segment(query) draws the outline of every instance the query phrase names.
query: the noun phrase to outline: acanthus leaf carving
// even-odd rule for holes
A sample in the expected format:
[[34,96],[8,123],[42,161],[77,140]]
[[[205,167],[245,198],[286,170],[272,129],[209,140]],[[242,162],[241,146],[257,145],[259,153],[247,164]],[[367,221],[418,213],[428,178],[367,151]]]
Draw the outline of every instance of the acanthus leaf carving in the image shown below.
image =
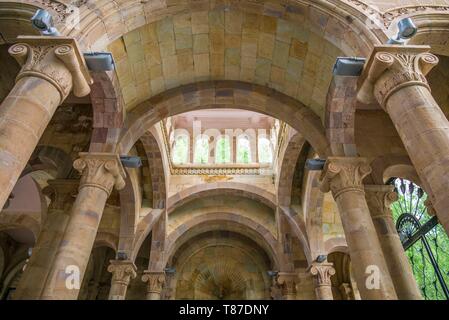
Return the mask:
[[111,260],[107,270],[112,273],[112,282],[125,285],[129,284],[130,280],[136,278],[137,274],[136,271],[137,269],[133,262],[129,260]]
[[371,172],[371,168],[368,163],[367,159],[363,158],[341,157],[329,157],[320,178],[320,187],[321,191],[326,192],[331,191],[335,199],[345,192],[349,191],[364,192],[363,183],[363,179]]
[[118,190],[124,189],[125,183],[125,172],[122,166],[119,158],[117,154],[97,153],[80,153],[80,158],[76,160],[73,165],[76,170],[81,174],[80,188],[87,187],[95,187],[104,190],[107,194],[109,196],[114,186]]
[[160,294],[165,284],[166,279],[165,272],[149,271],[145,271],[142,277],[142,281],[147,283],[147,292],[150,293],[155,293]]
[[9,54],[21,65],[21,69],[16,78],[16,82],[25,77],[35,77],[43,79],[51,83],[59,91],[62,102],[72,90],[75,96],[82,97],[89,94],[92,80],[75,40],[71,38],[55,37],[46,37],[18,36],[20,43],[15,44],[9,48]]
[[321,263],[315,263],[310,266],[309,271],[313,276],[314,277],[315,285],[318,286],[331,286],[331,278],[336,272],[335,268],[333,267],[333,263],[325,262]]

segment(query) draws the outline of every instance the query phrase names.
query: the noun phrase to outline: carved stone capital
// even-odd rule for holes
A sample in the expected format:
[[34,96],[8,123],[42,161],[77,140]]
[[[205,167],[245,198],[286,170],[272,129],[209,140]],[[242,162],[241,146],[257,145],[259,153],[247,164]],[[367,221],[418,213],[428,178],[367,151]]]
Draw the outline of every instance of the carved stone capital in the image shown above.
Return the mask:
[[389,97],[394,93],[402,88],[409,86],[423,86],[431,90],[425,77],[431,69],[438,64],[438,58],[429,52],[430,46],[410,46],[382,45],[374,48],[361,76],[359,81],[359,86],[358,99],[362,102],[367,104],[377,102],[384,108]]
[[309,268],[308,270],[312,275],[314,279],[314,282],[316,286],[331,286],[331,276],[335,274],[336,272],[334,266],[333,268],[333,263],[325,262],[320,263],[314,262]]
[[65,210],[71,207],[76,198],[78,191],[79,184],[79,180],[71,179],[57,179],[53,180],[48,180],[48,185],[43,189],[43,193],[51,198],[51,202],[49,208],[55,210]]
[[10,47],[9,52],[22,67],[15,81],[25,77],[36,77],[44,79],[54,85],[59,92],[61,97],[62,102],[73,89],[74,95],[80,97],[85,96],[90,93],[90,85],[93,81],[90,75],[80,50],[75,39],[66,37],[32,36],[18,36],[20,42]]
[[150,293],[161,294],[162,290],[162,289],[165,284],[166,279],[165,272],[159,271],[153,271],[145,270],[143,275],[142,277],[142,281],[147,283],[147,293]]
[[367,203],[370,210],[371,215],[373,218],[383,216],[391,216],[391,212],[390,207],[393,202],[397,201],[398,197],[392,185],[365,185],[365,194]]
[[84,187],[95,187],[104,190],[109,196],[114,186],[118,190],[124,189],[125,183],[125,172],[118,155],[110,153],[80,153],[80,158],[76,160],[73,165],[76,170],[80,172],[81,176],[80,185],[80,189]]
[[364,192],[364,189],[362,181],[371,172],[371,168],[368,163],[368,160],[364,158],[340,157],[329,157],[327,160],[319,181],[320,185],[320,190],[324,192],[332,191],[334,198],[337,199],[342,194],[348,191]]
[[130,260],[110,260],[110,264],[107,269],[108,271],[112,273],[112,283],[122,284],[127,286],[129,284],[130,280],[136,278],[137,274],[137,268],[134,263]]
[[277,277],[276,280],[277,283],[281,289],[283,297],[291,296],[295,296],[296,294],[296,287],[298,280],[298,276],[296,273],[292,273],[280,272]]

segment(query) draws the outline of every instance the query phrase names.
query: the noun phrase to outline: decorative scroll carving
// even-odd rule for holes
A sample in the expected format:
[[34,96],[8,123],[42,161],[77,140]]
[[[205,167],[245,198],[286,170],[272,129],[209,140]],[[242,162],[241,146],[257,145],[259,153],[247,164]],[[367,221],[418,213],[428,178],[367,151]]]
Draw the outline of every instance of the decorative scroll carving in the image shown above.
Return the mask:
[[80,189],[81,188],[89,186],[99,188],[105,191],[109,196],[114,186],[118,191],[125,187],[125,172],[122,166],[119,158],[117,154],[97,153],[80,153],[80,158],[75,161],[73,167],[81,173]]
[[336,272],[336,271],[333,266],[333,263],[325,262],[321,263],[313,263],[309,269],[310,273],[314,276],[315,285],[318,286],[331,286],[331,276],[333,276]]
[[61,1],[53,0],[36,0],[32,2],[36,5],[36,3],[46,9],[54,12],[55,14],[53,16],[56,23],[64,22],[65,20],[75,12],[75,8],[79,8],[83,5],[87,3],[88,0],[73,0],[70,4],[66,4]]
[[146,270],[145,272],[144,270],[144,275],[142,277],[142,281],[147,283],[147,293],[149,293],[160,294],[165,283],[165,273],[163,272],[158,272],[150,271]]
[[136,278],[137,274],[137,269],[133,262],[129,260],[111,260],[107,270],[112,273],[112,282],[115,283],[128,286],[130,280]]
[[336,157],[329,157],[320,178],[320,187],[321,191],[326,192],[331,191],[335,199],[342,194],[348,191],[364,192],[362,180],[371,172],[371,168],[368,164],[368,160],[364,158]]
[[57,37],[46,37],[42,36],[34,37],[29,36],[25,37],[19,37],[20,42],[10,47],[9,52],[22,67],[15,81],[25,77],[36,77],[44,79],[54,85],[61,95],[61,100],[65,99],[73,88],[75,96],[81,97],[90,93],[90,85],[92,80],[79,50],[75,40],[69,38]]
[[402,7],[389,9],[385,12],[381,12],[376,6],[367,4],[363,1],[359,0],[345,0],[345,2],[355,7],[367,15],[374,16],[372,15],[377,15],[378,19],[381,21],[383,26],[388,29],[393,21],[402,16],[408,16],[419,13],[438,13],[445,12],[449,13],[449,6],[445,5],[413,5]]
[[431,48],[427,46],[376,46],[361,77],[361,84],[357,99],[365,103],[371,103],[376,101],[383,107],[385,107],[386,102],[391,95],[400,89],[407,86],[416,85],[424,86],[430,90],[428,83],[425,77],[432,68],[438,64],[438,58],[434,55],[428,52]]

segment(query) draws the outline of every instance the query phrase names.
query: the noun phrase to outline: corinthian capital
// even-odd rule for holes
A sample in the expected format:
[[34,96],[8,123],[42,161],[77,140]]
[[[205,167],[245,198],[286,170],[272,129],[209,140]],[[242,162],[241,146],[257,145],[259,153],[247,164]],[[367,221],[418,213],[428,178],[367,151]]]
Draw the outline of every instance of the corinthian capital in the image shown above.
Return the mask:
[[336,272],[333,266],[333,263],[325,262],[321,263],[314,263],[309,267],[309,271],[312,275],[316,286],[331,286],[331,276],[335,274]]
[[402,46],[383,45],[383,46],[375,46],[360,78],[359,86],[358,99],[364,103],[372,103],[377,101],[384,108],[389,97],[398,90],[405,87],[415,85],[424,86],[430,90],[426,76],[431,69],[438,64],[438,58],[429,52],[430,46]]
[[368,206],[371,214],[373,218],[380,216],[391,216],[391,212],[390,207],[393,202],[397,201],[398,197],[394,191],[394,187],[391,185],[365,185],[365,193]]
[[130,260],[110,260],[110,264],[107,269],[108,271],[112,273],[112,282],[127,285],[129,284],[130,280],[136,278],[137,274],[137,269],[134,263]]
[[159,271],[153,271],[145,270],[143,275],[142,277],[142,281],[147,283],[147,293],[153,293],[160,294],[165,283],[166,278],[165,276],[165,272]]
[[10,47],[9,52],[22,67],[15,81],[30,76],[45,79],[56,87],[61,96],[61,101],[65,99],[69,93],[73,90],[75,96],[81,97],[90,93],[90,89],[89,85],[92,84],[92,79],[87,68],[83,57],[74,38],[60,37],[36,36],[18,36],[20,42]]
[[114,186],[117,190],[121,190],[125,185],[125,172],[123,168],[118,155],[110,153],[80,153],[80,158],[76,160],[73,165],[76,170],[81,173],[80,188],[87,187],[87,186],[99,188],[105,191],[109,196]]
[[335,199],[343,193],[347,191],[364,191],[362,180],[371,172],[371,168],[368,163],[368,160],[364,158],[340,157],[329,157],[326,162],[325,167],[322,172],[320,179],[320,187],[321,191],[326,192],[331,191]]

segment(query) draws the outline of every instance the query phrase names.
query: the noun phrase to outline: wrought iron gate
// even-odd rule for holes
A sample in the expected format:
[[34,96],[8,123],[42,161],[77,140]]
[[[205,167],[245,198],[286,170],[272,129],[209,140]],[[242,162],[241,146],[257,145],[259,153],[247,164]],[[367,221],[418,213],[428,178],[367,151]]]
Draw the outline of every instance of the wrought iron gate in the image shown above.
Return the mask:
[[449,300],[449,292],[447,284],[449,283],[449,238],[435,216],[429,216],[424,202],[428,198],[422,188],[410,181],[399,178],[390,179],[390,183],[394,185],[399,198],[391,207],[396,224],[397,230],[412,267],[413,272],[424,298],[430,300]]

